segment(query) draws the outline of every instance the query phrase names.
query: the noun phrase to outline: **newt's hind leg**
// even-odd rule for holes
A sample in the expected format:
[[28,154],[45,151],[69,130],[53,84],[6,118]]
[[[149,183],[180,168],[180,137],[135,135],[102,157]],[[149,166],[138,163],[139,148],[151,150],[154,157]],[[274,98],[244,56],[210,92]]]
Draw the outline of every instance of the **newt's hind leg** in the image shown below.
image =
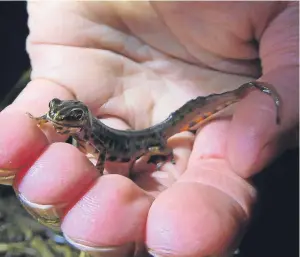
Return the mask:
[[106,158],[106,153],[105,151],[101,151],[98,158],[97,162],[95,166],[97,170],[98,170],[101,175],[103,175],[104,170],[104,166]]
[[154,146],[147,149],[150,151],[145,154],[145,158],[149,158],[148,159],[147,163],[152,163],[156,165],[157,165],[158,170],[162,165],[162,164],[168,161],[169,161],[174,164],[175,164],[175,161],[173,151],[172,149],[165,147],[158,146]]

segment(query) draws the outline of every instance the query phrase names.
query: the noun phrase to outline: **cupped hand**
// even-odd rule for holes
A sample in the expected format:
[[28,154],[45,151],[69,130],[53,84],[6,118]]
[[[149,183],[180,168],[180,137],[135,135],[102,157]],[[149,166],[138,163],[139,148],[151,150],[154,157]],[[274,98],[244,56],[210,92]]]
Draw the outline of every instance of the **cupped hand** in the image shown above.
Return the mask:
[[[223,256],[235,250],[251,216],[251,210],[257,194],[249,179],[285,149],[293,145],[298,118],[298,46],[297,3],[247,2],[221,3],[101,2],[28,2],[30,34],[27,43],[33,69],[32,80],[14,102],[0,114],[0,122],[6,126],[0,126],[0,168],[2,177],[15,175],[14,188],[25,205],[38,213],[47,212],[54,225],[60,226],[67,239],[77,247],[91,252],[93,256],[129,256],[143,244],[156,256]],[[29,112],[37,116],[47,112],[49,101],[55,97],[63,99],[77,99],[86,103],[95,115],[108,125],[121,129],[142,129],[162,121],[170,113],[193,97],[234,89],[243,83],[257,79],[273,84],[281,97],[282,107],[280,111],[281,125],[275,123],[275,108],[271,98],[257,91],[252,92],[220,119],[211,120],[194,135],[187,132],[179,134],[168,140],[174,150],[176,165],[167,162],[157,172],[148,167],[136,165],[132,181],[128,176],[128,164],[107,163],[106,168],[108,175],[101,176],[87,158],[74,147],[63,142],[66,138],[59,136],[50,128],[43,131],[24,113]]]

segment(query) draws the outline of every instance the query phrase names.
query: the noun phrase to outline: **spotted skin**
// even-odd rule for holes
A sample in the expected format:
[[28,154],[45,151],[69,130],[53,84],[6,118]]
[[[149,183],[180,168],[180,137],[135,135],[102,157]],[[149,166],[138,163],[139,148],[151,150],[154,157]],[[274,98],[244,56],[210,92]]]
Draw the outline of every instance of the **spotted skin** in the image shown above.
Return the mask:
[[271,85],[261,82],[250,82],[242,85],[237,89],[218,94],[213,94],[206,96],[200,96],[189,101],[170,115],[163,121],[158,124],[148,128],[140,130],[119,130],[109,127],[93,116],[87,106],[81,102],[76,100],[64,100],[54,99],[49,102],[49,112],[40,117],[33,117],[30,113],[29,116],[37,121],[39,125],[50,122],[59,134],[67,134],[74,138],[78,143],[79,149],[85,153],[98,154],[98,159],[96,167],[102,175],[103,173],[105,161],[116,162],[133,162],[141,157],[156,164],[161,161],[171,160],[174,163],[173,151],[167,147],[167,140],[172,136],[180,132],[187,131],[195,131],[202,122],[206,121],[215,114],[229,106],[241,100],[247,94],[250,89],[257,89],[266,94],[271,96],[274,101],[276,108],[276,122],[279,123],[279,114],[280,100],[278,95]]
[[222,105],[218,106],[212,111],[210,112],[200,113],[197,115],[196,115],[194,119],[187,124],[183,126],[180,130],[180,132],[188,131],[190,130],[194,130],[194,127],[211,117],[215,114],[226,108],[227,106],[231,105],[237,101],[229,101],[227,102],[226,102]]

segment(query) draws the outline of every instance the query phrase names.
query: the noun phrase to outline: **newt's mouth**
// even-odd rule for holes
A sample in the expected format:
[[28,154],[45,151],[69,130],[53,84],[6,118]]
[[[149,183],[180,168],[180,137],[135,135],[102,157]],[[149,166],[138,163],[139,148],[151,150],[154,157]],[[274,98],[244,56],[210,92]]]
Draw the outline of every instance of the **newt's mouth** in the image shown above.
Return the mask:
[[31,114],[27,112],[26,114],[32,119],[38,122],[38,125],[41,125],[45,123],[49,122],[48,115],[46,114],[39,117],[36,117]]
[[36,117],[29,113],[26,114],[29,116],[29,117],[37,122],[39,126],[49,122],[55,127],[59,129],[63,127],[68,128],[79,128],[83,126],[80,124],[76,124],[73,122],[69,122],[65,120],[57,120],[49,115],[49,113],[47,113],[41,116],[37,117]]

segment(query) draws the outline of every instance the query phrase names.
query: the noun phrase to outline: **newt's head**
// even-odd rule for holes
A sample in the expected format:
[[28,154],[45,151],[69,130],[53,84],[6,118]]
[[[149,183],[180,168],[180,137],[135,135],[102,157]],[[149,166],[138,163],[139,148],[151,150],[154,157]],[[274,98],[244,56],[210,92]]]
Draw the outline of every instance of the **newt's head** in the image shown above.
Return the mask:
[[81,102],[76,100],[62,100],[55,98],[49,102],[49,110],[46,114],[42,116],[37,118],[30,115],[30,117],[38,121],[39,125],[48,122],[52,123],[57,132],[61,134],[73,134],[78,132],[87,124],[91,121],[91,115],[89,110],[87,106]]
[[77,127],[78,126],[82,126],[84,121],[88,116],[89,111],[87,107],[82,103],[80,101],[72,100],[60,100],[56,98],[55,98],[49,102],[49,110],[47,114],[47,116],[49,120],[58,124]]

